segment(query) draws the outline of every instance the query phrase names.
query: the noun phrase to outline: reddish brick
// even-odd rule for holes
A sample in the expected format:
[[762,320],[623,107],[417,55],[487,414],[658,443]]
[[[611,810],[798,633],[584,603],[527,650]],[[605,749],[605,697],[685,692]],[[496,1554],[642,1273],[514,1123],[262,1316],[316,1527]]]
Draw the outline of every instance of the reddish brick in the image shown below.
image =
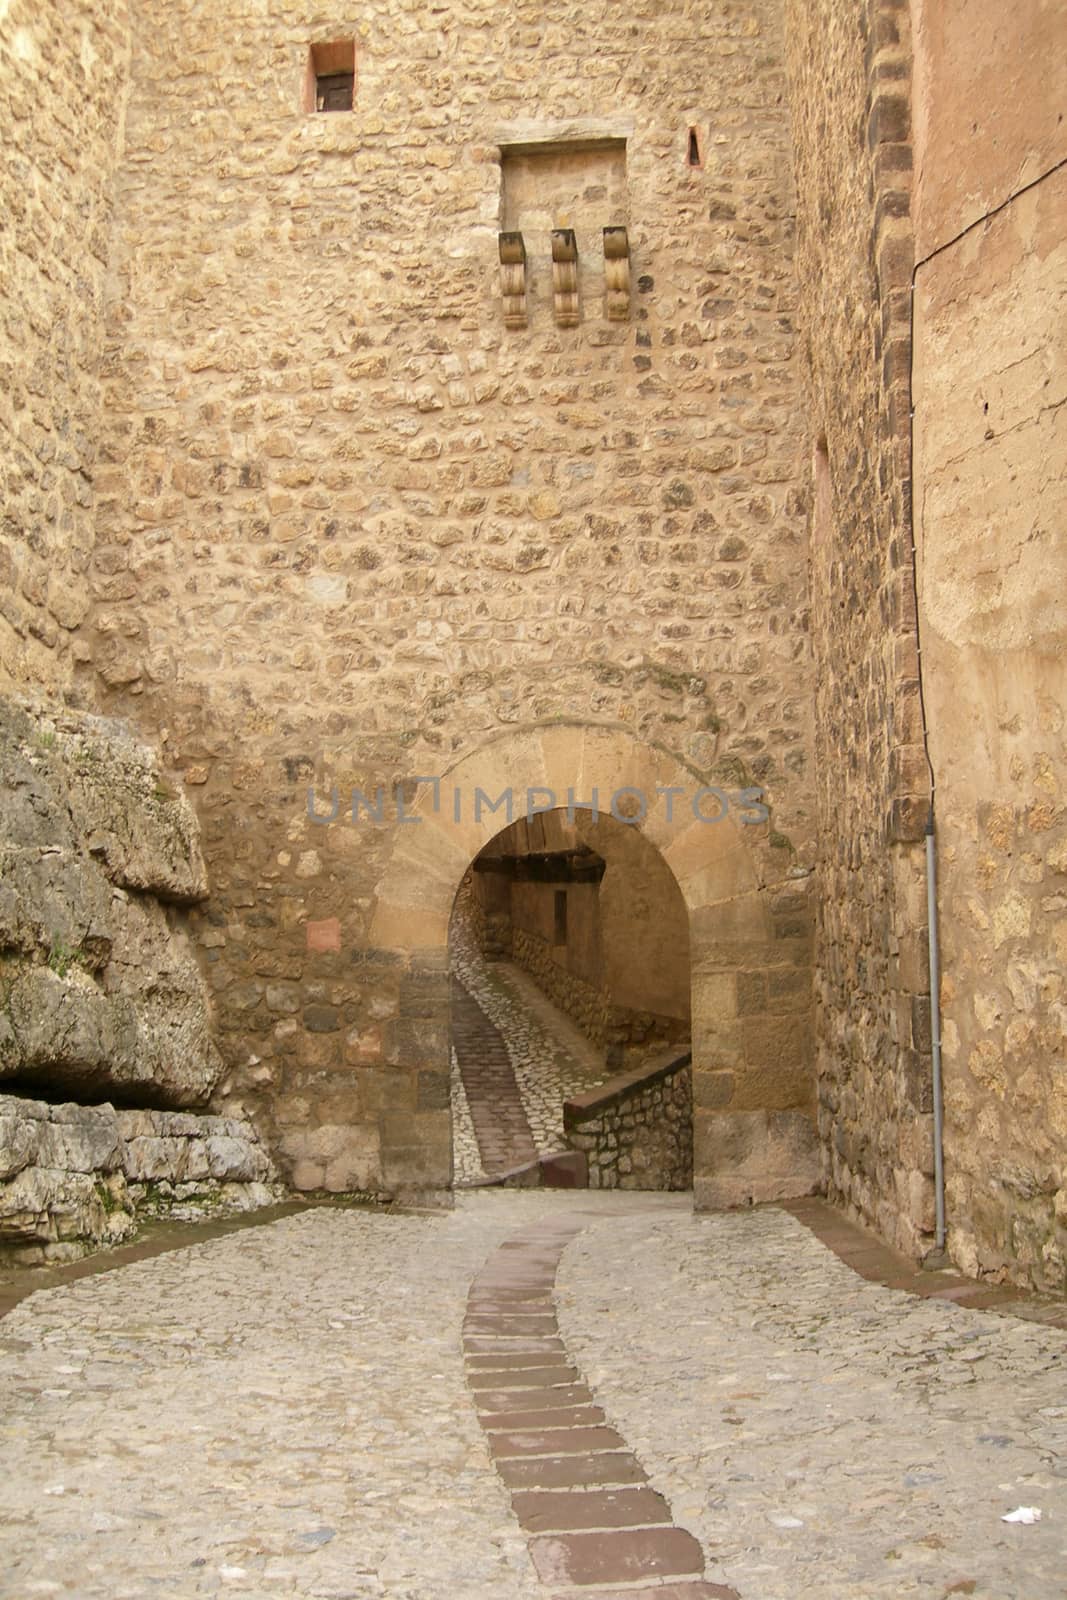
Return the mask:
[[503,1413],[484,1412],[480,1417],[482,1427],[488,1432],[493,1433],[595,1426],[604,1423],[604,1412],[596,1405],[581,1405],[568,1408],[547,1409],[543,1408]]
[[[637,1588],[627,1587],[624,1591],[596,1589],[595,1600],[741,1600],[736,1590],[726,1586],[701,1580],[693,1582],[672,1583],[653,1587],[642,1586]],[[573,1590],[567,1595],[556,1595],[551,1600],[573,1600]]]
[[491,1454],[496,1458],[516,1457],[537,1455],[574,1454],[625,1449],[625,1442],[615,1430],[607,1427],[556,1428],[492,1434],[489,1439]]
[[703,1551],[693,1536],[677,1527],[535,1537],[530,1540],[530,1553],[539,1576],[544,1583],[558,1583],[582,1586],[665,1576],[702,1575],[704,1567]]
[[651,1489],[644,1487],[606,1490],[560,1491],[517,1491],[512,1498],[513,1510],[523,1528],[538,1534],[577,1531],[598,1528],[631,1528],[672,1521],[670,1508],[661,1495]]
[[628,1451],[557,1457],[516,1458],[496,1460],[496,1469],[504,1484],[513,1489],[557,1489],[561,1488],[636,1484],[645,1482],[647,1475],[635,1457]]
[[511,1355],[505,1367],[485,1365],[500,1359],[491,1355],[468,1355],[467,1360],[467,1381],[475,1392],[475,1397],[481,1397],[483,1390],[504,1389],[547,1389],[552,1383],[566,1388],[577,1382],[577,1374],[573,1367],[561,1362],[556,1366],[530,1366],[523,1355]]

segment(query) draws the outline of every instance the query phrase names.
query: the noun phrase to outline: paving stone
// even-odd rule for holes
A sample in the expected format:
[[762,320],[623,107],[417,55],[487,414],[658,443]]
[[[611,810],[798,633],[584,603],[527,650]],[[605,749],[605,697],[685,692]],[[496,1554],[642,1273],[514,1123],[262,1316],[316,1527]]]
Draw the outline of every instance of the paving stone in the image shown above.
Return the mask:
[[[506,962],[487,962],[479,951],[461,895],[450,929],[450,954],[454,976],[462,988],[458,1014],[461,1038],[453,1037],[452,1086],[454,1160],[457,1185],[473,1185],[540,1156],[549,1157],[549,1171],[541,1173],[542,1182],[571,1187],[583,1161],[567,1151],[562,1109],[564,1100],[588,1090],[607,1076],[601,1055],[541,993],[523,971]],[[520,1146],[514,1142],[514,1130],[522,1127],[524,1118],[533,1150],[512,1160]],[[495,1118],[496,1095],[508,1106],[503,1120]]]
[[615,1485],[620,1486],[646,1482],[647,1475],[632,1453],[624,1451],[572,1456],[500,1459],[495,1462],[502,1481],[511,1488],[557,1489]]
[[605,1420],[603,1411],[599,1407],[587,1405],[548,1409],[543,1407],[537,1409],[499,1413],[479,1408],[482,1425],[489,1433],[534,1430],[564,1426],[574,1428],[603,1424]]
[[530,1540],[531,1554],[540,1579],[546,1584],[599,1585],[612,1582],[704,1573],[704,1557],[700,1546],[689,1533],[673,1528],[645,1529],[535,1537]]
[[566,1428],[554,1427],[534,1431],[507,1433],[493,1433],[488,1440],[493,1458],[518,1457],[535,1455],[574,1454],[625,1449],[625,1442],[616,1431],[608,1427],[582,1427]]
[[579,1492],[516,1492],[512,1497],[512,1507],[522,1527],[534,1533],[564,1532],[613,1527],[637,1527],[648,1524],[672,1522],[670,1507],[661,1495],[648,1488],[636,1488],[599,1491],[587,1490]]
[[[736,1590],[716,1583],[697,1581],[690,1582],[658,1584],[654,1587],[642,1585],[621,1590],[596,1589],[595,1600],[740,1600]],[[576,1600],[572,1589],[567,1595],[555,1595],[552,1600]]]
[[572,1384],[549,1387],[522,1389],[510,1388],[487,1390],[475,1388],[475,1399],[478,1411],[488,1413],[512,1413],[517,1409],[530,1410],[536,1408],[543,1412],[561,1408],[583,1407],[593,1403],[593,1395],[585,1384]]
[[[1040,1319],[1058,1310],[1019,1302],[1020,1316],[884,1288],[860,1278],[793,1216],[773,1208],[695,1218],[680,1195],[582,1195],[542,1192],[482,1191],[460,1197],[455,1212],[430,1218],[323,1208],[40,1289],[0,1319],[0,1597],[10,1600],[57,1593],[85,1600],[198,1600],[224,1593],[246,1600],[559,1600],[565,1585],[539,1582],[525,1537],[584,1531],[521,1528],[510,1497],[573,1490],[567,1501],[636,1488],[658,1494],[706,1553],[705,1580],[605,1581],[589,1600],[798,1600],[894,1600],[968,1592],[994,1600],[1063,1600],[1063,1530],[1067,1523],[1067,1335]],[[476,1408],[481,1394],[546,1388],[583,1385],[625,1448],[494,1460]],[[560,1337],[463,1350],[467,1298],[491,1262],[522,1259],[523,1249],[500,1246],[544,1227],[544,1258],[561,1253],[555,1291]],[[1040,1524],[1008,1526],[1000,1518],[1020,1504],[1042,1508]]]
[[520,1387],[557,1383],[568,1383],[576,1380],[578,1375],[575,1369],[567,1363],[565,1356],[560,1355],[554,1363],[534,1365],[535,1357],[516,1355],[495,1355],[473,1354],[466,1357],[470,1370],[469,1381],[474,1388],[485,1386],[500,1388],[511,1386]]
[[[609,1225],[594,1222],[563,1254],[555,1286],[559,1323],[567,1348],[600,1404],[670,1504],[676,1524],[689,1530],[708,1552],[710,1577],[752,1600],[795,1600],[796,1594],[826,1594],[834,1600],[899,1600],[906,1595],[946,1595],[957,1582],[975,1582],[974,1593],[1020,1600],[1062,1600],[1062,1529],[1067,1518],[1067,1403],[1064,1398],[1067,1338],[1052,1327],[865,1280],[783,1210],[765,1208],[748,1213],[668,1218],[630,1213]],[[1009,1531],[999,1519],[1019,1504],[1042,1507],[1041,1523]],[[887,1251],[882,1259],[895,1281],[925,1278]]]

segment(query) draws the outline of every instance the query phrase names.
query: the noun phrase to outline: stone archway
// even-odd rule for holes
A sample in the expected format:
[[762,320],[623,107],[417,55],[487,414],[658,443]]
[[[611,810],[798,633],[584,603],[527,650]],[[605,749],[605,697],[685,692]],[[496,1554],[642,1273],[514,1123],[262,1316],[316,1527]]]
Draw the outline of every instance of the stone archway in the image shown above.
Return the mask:
[[[598,804],[630,816],[660,852],[681,888],[690,922],[694,1129],[694,1195],[697,1208],[742,1204],[810,1192],[818,1178],[819,1165],[813,1117],[814,1087],[810,1040],[810,949],[805,918],[797,894],[761,866],[760,843],[766,826],[742,820],[759,814],[754,804],[703,787],[700,777],[668,751],[640,742],[625,730],[574,722],[532,726],[502,734],[461,758],[438,779],[424,781],[406,808],[409,824],[399,827],[375,896],[369,943],[406,961],[436,998],[439,1023],[448,1016],[447,946],[449,919],[457,887],[472,860],[501,827],[504,796],[511,795],[513,807]],[[452,1168],[448,1110],[425,1116],[414,1136],[431,1140],[440,1156],[421,1163],[427,1182],[446,1182]],[[442,1060],[426,1060],[428,1073],[447,1074],[447,1027],[426,1030]]]

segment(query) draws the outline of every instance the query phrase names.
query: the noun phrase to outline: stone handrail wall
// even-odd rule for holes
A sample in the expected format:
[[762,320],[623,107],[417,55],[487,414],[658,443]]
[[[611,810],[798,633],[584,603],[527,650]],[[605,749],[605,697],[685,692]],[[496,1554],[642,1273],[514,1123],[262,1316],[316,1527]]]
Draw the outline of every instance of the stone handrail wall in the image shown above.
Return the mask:
[[691,1053],[671,1051],[564,1103],[564,1127],[571,1147],[587,1155],[589,1188],[685,1190],[692,1185],[692,1106]]

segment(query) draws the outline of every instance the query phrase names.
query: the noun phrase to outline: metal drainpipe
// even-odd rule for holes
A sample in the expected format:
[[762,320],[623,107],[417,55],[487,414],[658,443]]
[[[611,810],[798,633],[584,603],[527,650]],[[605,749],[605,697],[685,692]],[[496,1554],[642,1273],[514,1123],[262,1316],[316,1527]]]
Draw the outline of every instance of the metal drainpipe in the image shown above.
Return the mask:
[[924,753],[929,774],[929,806],[925,830],[925,843],[932,1061],[932,1087],[934,1130],[935,1230],[935,1251],[944,1252],[946,1242],[940,994],[940,969],[937,906],[935,803],[936,778],[930,752],[923,663],[915,521],[914,448],[914,404],[915,294],[917,273],[923,262],[918,262],[913,269],[911,280],[909,342],[909,456],[912,477],[909,510],[911,561],[915,614],[917,669]]
[[936,1251],[944,1251],[946,1238],[943,1145],[943,1115],[938,924],[937,913],[936,846],[933,807],[931,803],[925,830],[931,1018],[932,1050],[932,1086],[933,1100]]

